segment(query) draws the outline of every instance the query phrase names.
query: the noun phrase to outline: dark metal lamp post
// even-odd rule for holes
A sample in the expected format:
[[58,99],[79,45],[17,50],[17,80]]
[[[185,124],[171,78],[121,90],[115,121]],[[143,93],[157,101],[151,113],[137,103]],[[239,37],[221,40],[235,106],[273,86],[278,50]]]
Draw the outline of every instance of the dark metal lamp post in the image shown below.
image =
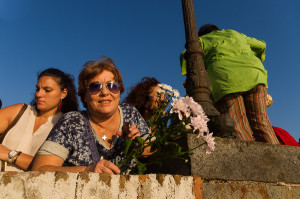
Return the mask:
[[203,59],[204,53],[200,46],[198,39],[197,27],[194,8],[193,4],[193,0],[182,0],[182,5],[184,20],[186,40],[186,50],[185,57],[187,65],[186,85],[186,89],[187,95],[191,96],[197,102],[202,106],[206,114],[210,119],[208,126],[211,132],[214,132],[214,136],[215,135],[223,137],[227,136],[231,136],[234,129],[234,124],[232,118],[227,114],[222,114],[213,106],[213,102],[210,98],[210,80],[207,72],[205,68]]

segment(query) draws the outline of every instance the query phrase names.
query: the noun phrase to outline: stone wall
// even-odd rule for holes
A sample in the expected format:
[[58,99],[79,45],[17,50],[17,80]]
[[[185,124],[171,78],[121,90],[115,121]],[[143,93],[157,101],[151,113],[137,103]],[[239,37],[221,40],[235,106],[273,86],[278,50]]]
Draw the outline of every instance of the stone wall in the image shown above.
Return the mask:
[[[249,181],[269,183],[283,182],[285,183],[300,184],[300,147],[281,145],[275,145],[258,142],[248,142],[235,139],[224,139],[215,137],[216,145],[215,149],[209,156],[205,152],[206,144],[196,149],[191,156],[191,175],[201,177],[210,180],[216,180],[218,179],[228,181]],[[191,134],[188,137],[188,144],[191,149],[204,142],[197,138],[197,135]]]
[[202,188],[203,190],[202,196],[203,194],[203,199],[300,199],[300,184],[272,183],[268,183],[245,181],[221,181],[211,180],[213,181],[203,182]]
[[275,183],[267,183],[240,181],[224,181],[210,180],[212,181],[203,180],[199,177],[172,175],[155,174],[145,175],[132,175],[124,176],[120,175],[100,174],[85,172],[78,173],[52,172],[7,172],[5,173],[0,173],[0,198],[19,199],[54,199],[58,198],[69,199],[91,199],[95,198],[108,199],[163,199],[167,198],[172,199],[214,199],[218,198],[223,199],[280,199],[293,199],[300,198],[300,185],[295,184]]
[[[141,199],[160,199],[164,198],[185,199],[213,199],[217,198],[224,199],[260,199],[258,198],[267,199],[293,199],[300,198],[300,147],[273,145],[255,142],[244,142],[239,140],[216,138],[216,149],[209,155],[205,154],[205,146],[196,149],[190,157],[190,164],[183,165],[184,170],[177,167],[182,162],[167,162],[163,170],[158,169],[156,173],[172,173],[173,175],[168,174],[129,175],[125,176],[121,175],[99,174],[87,172],[74,173],[56,172],[5,172],[0,173],[0,199],[4,198],[23,199],[49,199],[63,198],[78,199],[92,198],[115,199],[130,199],[134,198]],[[188,147],[193,148],[203,142],[192,134],[187,137],[187,143]],[[189,176],[175,175],[174,173],[180,174],[191,173]],[[176,168],[169,170],[167,166]]]
[[58,198],[69,199],[89,199],[93,198],[110,199],[117,199],[121,198],[128,199],[138,198],[151,199],[173,198],[182,199],[188,199],[201,198],[202,188],[201,179],[198,177],[156,174],[144,175],[129,175],[125,176],[121,175],[99,174],[87,172],[74,173],[58,172],[9,172],[3,173],[0,174],[0,198],[27,199],[31,199],[35,198],[42,199],[54,199]]

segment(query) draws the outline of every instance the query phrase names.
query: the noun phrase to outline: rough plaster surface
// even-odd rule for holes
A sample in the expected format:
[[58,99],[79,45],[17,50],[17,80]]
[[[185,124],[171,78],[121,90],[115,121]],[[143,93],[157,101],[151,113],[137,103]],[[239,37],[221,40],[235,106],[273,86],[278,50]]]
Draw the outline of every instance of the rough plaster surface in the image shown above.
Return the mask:
[[78,173],[52,172],[8,172],[4,173],[0,173],[0,198],[29,199],[37,198],[40,199],[54,199],[58,198],[71,199],[91,199],[95,198],[108,199],[130,199],[134,198],[155,199],[169,198],[176,199],[187,199],[202,198],[194,196],[199,196],[202,184],[194,183],[195,179],[201,182],[199,177],[171,175],[158,175],[154,174],[146,175],[130,175],[124,176],[120,175],[100,174],[85,172]]
[[[211,199],[243,198],[252,199],[263,199],[300,198],[300,147],[273,145],[254,142],[245,142],[237,140],[216,138],[216,150],[209,155],[205,154],[205,146],[196,149],[191,157],[191,171],[193,176],[170,175],[164,174],[134,175],[121,176],[123,175],[99,174],[87,172],[74,173],[58,172],[0,172],[0,199],[4,198],[23,199],[54,199],[58,198],[69,199],[91,199],[95,198],[110,199],[130,199],[134,198],[141,199],[161,199],[165,198],[176,199]],[[194,135],[188,135],[188,146],[192,148],[203,142]]]
[[239,181],[241,182],[231,181],[227,182],[217,181],[212,181],[203,183],[203,199],[300,199],[300,185],[293,184],[275,183],[267,183],[249,182],[245,182]]
[[[300,147],[275,145],[257,142],[247,142],[234,139],[224,139],[215,137],[216,145],[215,150],[209,156],[205,152],[206,145],[197,148],[191,156],[191,174],[194,176],[198,176],[202,178],[210,180],[210,179],[215,180],[219,179],[227,181],[241,181],[272,182],[283,182],[287,183],[300,184]],[[196,138],[197,135],[191,134],[188,137],[188,144],[190,148],[194,148],[204,141]]]
[[100,174],[85,172],[78,173],[52,172],[7,172],[5,173],[0,173],[0,198],[27,199],[54,199],[58,198],[67,199],[92,199],[96,198],[107,199],[131,199],[135,198],[140,199],[203,199],[238,199],[242,198],[249,199],[291,199],[300,198],[300,184],[269,183],[238,181],[203,180],[199,177],[157,174],[141,175],[130,175],[124,176],[120,175]]

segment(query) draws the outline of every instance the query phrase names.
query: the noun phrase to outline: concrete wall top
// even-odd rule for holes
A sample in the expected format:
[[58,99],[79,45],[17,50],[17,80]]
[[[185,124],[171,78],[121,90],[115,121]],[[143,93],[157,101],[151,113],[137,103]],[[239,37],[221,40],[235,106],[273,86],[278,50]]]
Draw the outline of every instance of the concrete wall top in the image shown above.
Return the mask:
[[[192,175],[201,177],[205,179],[215,179],[239,181],[271,182],[280,182],[300,184],[300,147],[281,145],[275,145],[258,142],[248,142],[235,139],[224,139],[215,137],[216,145],[215,150],[209,155],[205,153],[205,145],[197,148],[191,156],[191,173]],[[204,141],[202,141],[196,138],[197,135],[191,134],[188,137],[188,144],[190,148],[194,148]]]
[[2,172],[0,175],[0,198],[15,199],[54,199],[58,198],[69,199],[92,199],[96,198],[107,199],[166,199],[214,199],[218,198],[223,199],[238,199],[242,198],[253,199],[266,199],[270,198],[275,199],[290,199],[300,198],[300,185],[280,183],[265,183],[241,181],[226,181],[210,180],[212,181],[203,180],[199,177],[172,175],[155,174],[145,175],[126,175],[128,176],[105,174],[100,174],[89,172],[72,173],[60,172]]
[[35,198],[42,199],[52,199],[56,198],[73,199],[89,199],[93,198],[110,199],[131,199],[135,198],[154,199],[170,198],[179,199],[189,199],[202,198],[201,194],[202,184],[200,177],[156,174],[144,175],[129,175],[125,176],[121,175],[100,174],[89,172],[72,173],[60,172],[5,172],[7,173],[1,172],[0,175],[0,198],[12,198],[17,199],[22,198],[31,199]]

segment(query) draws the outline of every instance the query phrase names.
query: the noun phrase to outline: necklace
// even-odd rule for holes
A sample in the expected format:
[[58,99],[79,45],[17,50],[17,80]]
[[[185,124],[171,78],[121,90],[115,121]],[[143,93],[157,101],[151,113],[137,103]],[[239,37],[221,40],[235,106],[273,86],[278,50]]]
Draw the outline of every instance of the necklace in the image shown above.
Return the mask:
[[103,132],[102,128],[99,124],[94,121],[96,120],[94,120],[90,117],[89,117],[93,123],[95,123],[98,128],[99,128],[101,133],[103,134],[102,139],[105,141],[107,138],[105,135],[108,130],[110,127],[113,121],[114,121],[112,117],[111,121],[105,131]]

